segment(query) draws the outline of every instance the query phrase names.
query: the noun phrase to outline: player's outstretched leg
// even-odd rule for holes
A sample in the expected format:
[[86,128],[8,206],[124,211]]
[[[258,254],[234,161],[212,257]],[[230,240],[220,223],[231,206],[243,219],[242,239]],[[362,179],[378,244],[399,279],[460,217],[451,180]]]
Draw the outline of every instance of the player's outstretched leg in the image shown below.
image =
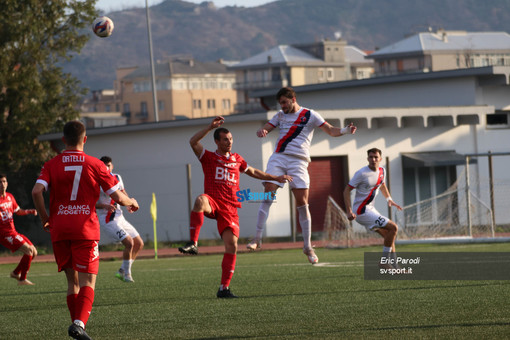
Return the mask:
[[311,216],[309,210],[309,205],[308,204],[301,206],[297,207],[300,225],[301,225],[303,239],[304,243],[303,252],[307,257],[311,264],[315,264],[319,262],[319,260],[311,244]]
[[313,248],[304,248],[303,251],[304,254],[307,255],[309,261],[312,265],[315,264],[316,264],[320,261],[315,253]]

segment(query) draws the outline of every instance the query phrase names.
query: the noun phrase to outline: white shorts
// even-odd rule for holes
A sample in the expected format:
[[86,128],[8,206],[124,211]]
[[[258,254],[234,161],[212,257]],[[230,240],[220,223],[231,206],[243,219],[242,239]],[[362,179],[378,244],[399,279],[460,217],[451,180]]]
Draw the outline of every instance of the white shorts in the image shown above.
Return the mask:
[[[273,153],[268,162],[266,173],[277,176],[288,175],[293,177],[293,181],[288,183],[292,189],[309,189],[310,181],[308,170],[307,170],[309,162],[301,158],[279,153]],[[281,187],[283,187],[285,183],[281,183],[276,181],[263,181],[266,182],[273,183]]]
[[365,213],[361,214],[362,215],[357,215],[356,220],[359,223],[364,226],[369,230],[374,231],[374,228],[382,228],[386,226],[389,220],[388,218],[382,215],[373,207],[367,206],[365,209]]
[[116,242],[120,242],[125,239],[128,235],[134,238],[140,235],[135,228],[125,219],[123,214],[116,219],[104,225],[101,225],[108,236]]

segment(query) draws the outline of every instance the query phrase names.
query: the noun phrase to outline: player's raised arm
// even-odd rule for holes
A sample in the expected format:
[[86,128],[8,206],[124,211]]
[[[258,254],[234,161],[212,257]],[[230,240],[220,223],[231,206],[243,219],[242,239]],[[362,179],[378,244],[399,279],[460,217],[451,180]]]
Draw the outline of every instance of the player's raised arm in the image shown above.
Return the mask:
[[354,134],[358,128],[352,124],[354,123],[352,123],[342,128],[332,126],[332,125],[327,122],[325,122],[320,128],[329,135],[333,137],[338,137],[347,134]]
[[263,138],[264,137],[270,132],[274,129],[274,126],[269,123],[266,123],[263,127],[256,131],[258,132],[256,133],[259,138]]
[[251,177],[263,180],[271,180],[281,182],[279,183],[292,182],[293,180],[292,176],[286,175],[276,176],[272,175],[250,166],[246,169],[245,174],[249,175]]
[[224,122],[224,118],[221,116],[216,116],[208,126],[202,129],[193,135],[190,140],[190,145],[192,148],[196,156],[199,157],[202,153],[204,147],[203,146],[200,142],[210,131],[215,129],[222,125]]

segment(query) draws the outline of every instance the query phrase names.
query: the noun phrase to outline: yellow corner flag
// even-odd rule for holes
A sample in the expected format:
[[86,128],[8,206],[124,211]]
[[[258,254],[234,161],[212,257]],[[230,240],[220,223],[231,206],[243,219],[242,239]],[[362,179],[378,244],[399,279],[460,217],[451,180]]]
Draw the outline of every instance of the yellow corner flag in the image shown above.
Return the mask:
[[150,211],[152,216],[154,228],[154,243],[155,259],[157,259],[157,228],[156,224],[157,218],[157,206],[155,193],[153,193],[152,196],[152,203],[151,201]]

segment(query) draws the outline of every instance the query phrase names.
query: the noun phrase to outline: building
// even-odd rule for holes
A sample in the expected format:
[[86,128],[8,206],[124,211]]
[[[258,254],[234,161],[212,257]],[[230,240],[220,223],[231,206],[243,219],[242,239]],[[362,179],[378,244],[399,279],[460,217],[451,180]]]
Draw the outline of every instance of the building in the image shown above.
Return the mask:
[[85,99],[80,106],[80,120],[89,128],[96,128],[121,125],[125,125],[127,122],[127,118],[120,113],[120,102],[117,97],[116,92],[112,89],[109,90],[96,90],[91,92],[91,96]]
[[367,58],[374,60],[375,76],[382,76],[407,73],[430,72],[488,66],[510,66],[510,35],[505,32],[475,32],[439,30],[435,32],[430,31],[416,34],[371,53]]
[[235,109],[236,113],[258,112],[262,109],[269,110],[267,105],[249,94],[253,91],[264,89],[278,89],[284,86],[290,86],[294,87],[303,85],[323,83],[365,78],[372,73],[372,61],[365,59],[366,53],[352,46],[347,46],[345,41],[340,38],[336,40],[325,40],[308,44],[280,45],[246,59],[228,68],[234,70],[236,75],[237,104]]
[[[366,150],[374,146],[383,150],[384,166],[390,169],[388,179],[391,183],[391,194],[395,201],[406,205],[439,194],[461,175],[461,168],[467,154],[508,152],[510,143],[508,116],[510,112],[510,67],[485,67],[447,71],[412,74],[299,86],[295,87],[300,105],[315,109],[334,126],[343,126],[353,121],[358,127],[357,135],[332,138],[317,128],[311,147],[312,161],[309,168],[311,177],[310,204],[314,234],[322,230],[327,196],[331,195],[342,206],[342,192],[348,180],[356,170],[366,165]],[[115,159],[116,169],[122,174],[129,193],[139,201],[141,208],[139,213],[130,215],[130,221],[137,227],[144,239],[151,238],[153,227],[149,208],[154,192],[158,203],[158,239],[164,241],[179,241],[188,239],[189,210],[192,200],[203,191],[203,178],[201,166],[189,146],[189,137],[210,121],[210,118],[131,125],[88,130],[87,153],[99,157],[107,153]],[[263,170],[274,149],[278,134],[273,132],[263,139],[257,138],[254,132],[277,112],[261,110],[261,112],[248,115],[234,115],[227,117],[225,125],[233,134],[235,140],[234,151],[244,156],[250,165]],[[288,186],[278,192],[276,207],[271,210],[265,235],[269,237],[290,236],[295,227],[299,236],[299,227],[295,225]],[[500,191],[495,192],[496,212],[496,224],[510,224],[510,217],[506,204],[508,192],[510,157],[498,157],[493,170]],[[259,204],[244,203],[240,213],[241,237],[253,236]],[[207,219],[200,235],[205,239],[219,238],[214,221]],[[242,175],[241,188],[256,192],[263,191],[260,181]],[[270,103],[274,100],[275,90],[253,91],[253,95]],[[52,134],[40,137],[55,144],[61,143],[61,134]],[[481,176],[488,173],[486,161],[476,163]],[[215,149],[211,133],[203,141],[205,148]],[[374,203],[381,212],[387,211],[386,202],[381,198]],[[489,197],[479,195],[486,202]]]
[[[233,86],[235,79],[234,73],[228,70],[225,64],[221,62],[199,62],[190,57],[179,57],[155,64],[155,72],[157,95],[158,117],[160,121],[180,119],[185,119],[232,114],[236,103],[236,94]],[[119,95],[122,114],[127,117],[129,124],[155,121],[152,87],[151,70],[148,66],[118,69],[115,84],[116,91]]]
[[[227,69],[228,63],[223,61],[213,62],[199,62],[190,57],[179,57],[155,64],[155,73],[157,93],[158,120],[188,119],[220,115],[228,115],[233,113],[236,102],[236,93],[234,89],[235,74]],[[120,67],[116,71],[116,79],[114,83],[114,89],[93,91],[90,97],[85,99],[81,106],[81,117],[88,127],[102,127],[155,121],[154,102],[152,87],[151,68],[147,66],[141,67]]]

